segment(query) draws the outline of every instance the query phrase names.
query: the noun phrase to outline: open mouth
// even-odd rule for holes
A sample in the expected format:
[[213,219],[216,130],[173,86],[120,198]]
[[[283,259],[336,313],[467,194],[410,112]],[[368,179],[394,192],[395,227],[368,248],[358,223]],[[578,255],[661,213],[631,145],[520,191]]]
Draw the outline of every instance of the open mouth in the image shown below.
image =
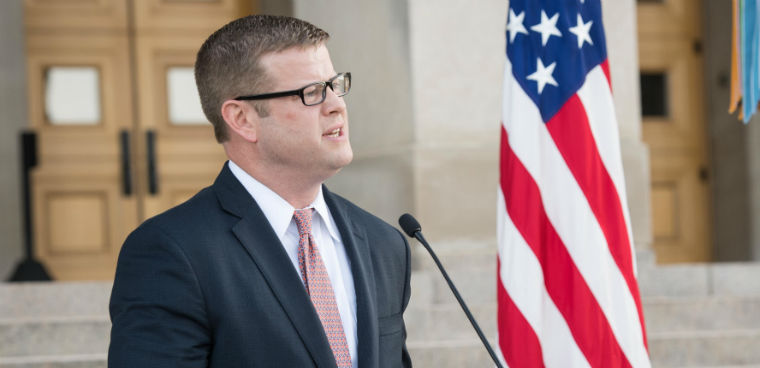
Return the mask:
[[341,128],[337,128],[326,134],[323,136],[334,138],[340,137],[342,129]]

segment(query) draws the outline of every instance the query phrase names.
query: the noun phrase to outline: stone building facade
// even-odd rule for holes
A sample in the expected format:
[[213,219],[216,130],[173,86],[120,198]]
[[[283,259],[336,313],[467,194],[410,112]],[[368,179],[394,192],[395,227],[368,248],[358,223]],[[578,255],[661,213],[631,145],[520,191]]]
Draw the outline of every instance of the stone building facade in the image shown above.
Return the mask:
[[[411,212],[421,221],[428,239],[439,248],[454,277],[493,336],[498,153],[507,1],[499,0],[399,0],[375,1],[323,0],[258,0],[251,6],[263,13],[292,15],[315,23],[331,33],[330,50],[336,69],[352,71],[355,84],[348,101],[355,161],[327,183],[331,188],[394,224],[401,213]],[[704,36],[698,42],[704,56],[704,69],[699,82],[705,89],[704,105],[690,107],[704,112],[710,156],[712,251],[714,261],[744,261],[749,263],[657,266],[653,245],[649,149],[643,139],[636,0],[603,0],[604,20],[634,241],[639,257],[639,276],[645,301],[653,358],[665,365],[728,364],[760,363],[752,348],[736,351],[737,341],[760,347],[760,321],[750,312],[760,304],[760,285],[753,281],[760,270],[752,261],[760,258],[760,134],[758,123],[743,126],[725,112],[727,101],[726,70],[730,15],[729,2],[704,2],[700,22]],[[18,133],[29,125],[23,1],[0,1],[0,190],[0,234],[0,276],[7,278],[22,255]],[[455,340],[436,341],[436,321],[457,318],[459,312],[422,251],[415,250],[415,298],[408,319],[413,350],[421,366],[461,366],[462,361],[488,362],[465,323],[445,324],[459,334]],[[63,293],[103,301],[107,299],[108,282],[60,284],[33,290],[17,285],[0,285],[0,319],[64,318],[15,306],[7,300],[22,302],[55,299]],[[96,335],[108,332],[104,306],[86,307],[70,302],[72,311],[98,316],[88,330]],[[71,354],[90,357],[79,366],[100,366],[103,353],[76,350]],[[34,359],[3,360],[3,355],[24,354],[0,350],[0,367]],[[717,353],[703,346],[724,347],[731,353]],[[721,354],[734,357],[727,360],[709,360]],[[729,310],[732,317],[712,318]],[[731,329],[746,331],[737,335],[724,332]]]

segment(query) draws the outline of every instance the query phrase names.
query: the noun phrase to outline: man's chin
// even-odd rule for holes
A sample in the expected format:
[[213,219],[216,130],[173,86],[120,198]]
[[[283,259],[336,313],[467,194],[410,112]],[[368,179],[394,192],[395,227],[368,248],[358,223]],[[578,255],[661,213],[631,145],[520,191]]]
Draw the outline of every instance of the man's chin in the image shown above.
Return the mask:
[[349,160],[342,161],[338,163],[336,163],[333,167],[334,170],[338,171],[345,167],[349,165],[352,161],[351,159],[347,159]]
[[334,153],[336,154],[333,157],[333,161],[336,166],[342,167],[347,165],[351,163],[353,159],[353,152],[350,146],[348,146],[343,148],[339,151]]
[[353,152],[351,151],[349,151],[344,158],[344,163],[343,161],[342,167],[344,167],[348,165],[352,162],[353,158]]

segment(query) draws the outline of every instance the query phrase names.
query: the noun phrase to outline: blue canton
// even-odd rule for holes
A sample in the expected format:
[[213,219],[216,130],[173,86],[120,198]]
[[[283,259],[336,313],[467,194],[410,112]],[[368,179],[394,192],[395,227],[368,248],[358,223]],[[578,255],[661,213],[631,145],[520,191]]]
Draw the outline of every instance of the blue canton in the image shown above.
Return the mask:
[[568,99],[584,84],[586,73],[607,59],[600,0],[511,0],[506,33],[506,54],[512,66],[513,76],[522,88],[539,108],[543,121],[548,122]]

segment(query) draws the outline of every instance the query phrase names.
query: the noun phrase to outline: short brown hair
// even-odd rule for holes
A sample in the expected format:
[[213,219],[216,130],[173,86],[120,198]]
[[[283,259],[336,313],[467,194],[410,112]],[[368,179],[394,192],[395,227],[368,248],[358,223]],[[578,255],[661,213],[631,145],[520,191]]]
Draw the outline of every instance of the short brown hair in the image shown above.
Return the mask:
[[[292,47],[317,46],[327,41],[329,33],[305,21],[291,17],[263,15],[251,15],[230,22],[212,34],[204,43],[198,52],[195,67],[195,78],[204,113],[214,127],[216,139],[220,143],[229,139],[226,124],[221,114],[221,105],[227,100],[238,96],[264,92],[263,90],[270,83],[265,72],[260,64],[260,58],[266,53],[282,51]],[[266,106],[259,105],[255,108],[260,115],[266,115]]]

